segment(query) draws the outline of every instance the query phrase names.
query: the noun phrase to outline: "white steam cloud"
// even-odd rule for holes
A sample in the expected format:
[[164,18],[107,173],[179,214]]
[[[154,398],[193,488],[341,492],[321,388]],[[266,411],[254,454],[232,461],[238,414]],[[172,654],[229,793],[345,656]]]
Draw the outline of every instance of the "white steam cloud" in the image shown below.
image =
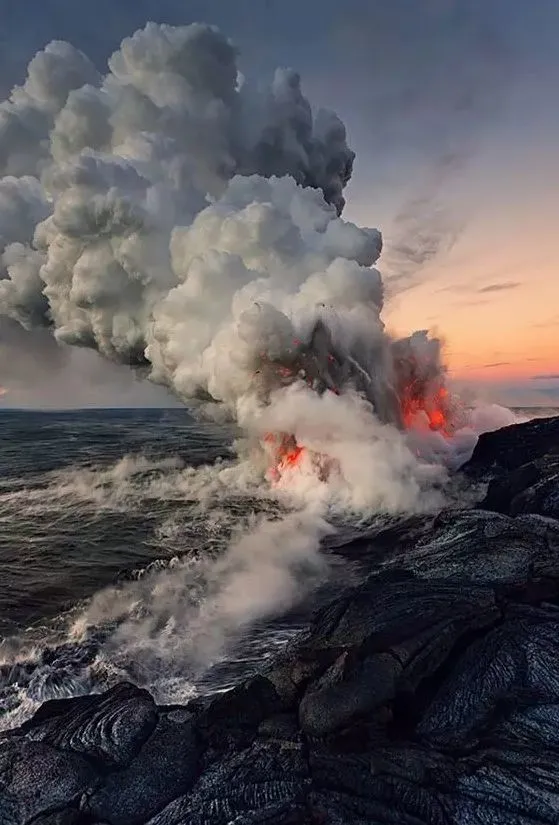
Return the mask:
[[[382,320],[383,284],[375,265],[383,247],[380,233],[342,220],[343,190],[350,177],[354,158],[342,123],[332,112],[313,112],[295,71],[278,70],[268,88],[254,85],[239,73],[235,48],[217,29],[199,24],[180,27],[150,24],[122,42],[103,78],[86,57],[66,43],[52,42],[30,62],[27,79],[0,108],[0,313],[27,328],[49,328],[60,343],[93,348],[110,360],[137,368],[187,402],[220,409],[239,423],[248,435],[236,476],[221,470],[221,484],[233,483],[248,465],[265,468],[265,435],[285,432],[307,451],[296,473],[285,472],[275,494],[299,510],[284,520],[260,523],[255,532],[234,541],[222,559],[204,572],[206,599],[196,611],[183,600],[188,581],[176,569],[94,600],[84,624],[127,618],[114,639],[135,650],[156,638],[174,657],[180,639],[193,638],[193,649],[216,651],[229,633],[264,614],[289,607],[324,570],[319,548],[327,514],[410,511],[438,505],[442,468],[422,461],[402,431],[411,418],[425,424],[431,454],[447,461],[448,443],[429,430],[430,412],[417,405],[420,398],[443,404],[444,376],[439,342],[420,332],[396,342],[386,334]],[[327,456],[332,473],[312,466],[315,456]]]
[[[3,265],[0,286],[0,311],[26,326],[50,325],[59,341],[96,348],[107,357],[135,365],[146,365],[152,376],[186,398],[202,389],[220,401],[231,402],[244,392],[254,346],[283,347],[292,329],[288,318],[327,302],[350,311],[362,303],[381,309],[380,276],[363,269],[375,262],[381,247],[380,233],[342,222],[343,189],[351,174],[353,155],[346,142],[344,126],[334,114],[321,111],[314,116],[295,72],[278,70],[269,88],[255,88],[238,72],[235,48],[214,28],[201,25],[178,27],[150,24],[123,42],[109,62],[109,73],[102,78],[85,56],[66,43],[52,42],[30,62],[27,80],[1,105],[0,156],[0,237]],[[218,349],[234,343],[231,362]],[[255,319],[256,301],[267,303]]]
[[[30,62],[27,80],[1,105],[0,156],[6,177],[0,180],[0,236],[3,244],[0,289],[0,312],[25,327],[48,326],[59,342],[93,348],[109,359],[136,367],[183,399],[218,403],[244,427],[252,426],[278,386],[270,365],[288,361],[293,371],[312,360],[314,381],[337,392],[344,406],[346,390],[360,390],[383,423],[401,424],[396,368],[406,351],[414,356],[413,377],[425,382],[441,372],[438,348],[429,349],[428,363],[414,357],[426,348],[425,335],[394,343],[387,337],[380,317],[384,293],[380,276],[373,266],[383,246],[380,233],[342,220],[343,189],[351,174],[354,155],[346,143],[345,127],[332,112],[313,113],[294,71],[278,69],[269,88],[255,87],[239,73],[234,46],[215,28],[197,24],[183,27],[149,24],[129,38],[109,60],[109,73],[102,78],[86,57],[66,43],[52,42]],[[335,360],[339,368],[334,377],[327,361]]]

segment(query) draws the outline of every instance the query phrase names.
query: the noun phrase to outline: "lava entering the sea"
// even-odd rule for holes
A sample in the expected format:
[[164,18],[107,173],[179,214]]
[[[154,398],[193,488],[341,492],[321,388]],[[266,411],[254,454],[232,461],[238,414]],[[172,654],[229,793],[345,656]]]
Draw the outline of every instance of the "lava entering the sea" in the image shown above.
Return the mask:
[[[434,388],[418,382],[413,382],[404,386],[399,395],[399,399],[402,428],[407,431],[428,429],[438,433],[446,439],[450,439],[459,425],[453,398],[443,383]],[[277,485],[285,475],[307,463],[320,481],[326,481],[337,463],[327,456],[318,454],[299,444],[293,434],[283,433],[266,433],[264,440],[270,463],[268,478],[272,485]]]
[[271,467],[269,471],[269,477],[271,482],[275,484],[279,482],[286,471],[300,465],[307,451],[305,447],[298,445],[294,436],[289,434],[283,433],[276,434],[272,433],[268,433],[264,436],[264,440],[267,446],[271,461]]
[[[412,343],[406,338],[391,343],[392,366],[379,382],[354,354],[335,347],[330,331],[324,322],[319,320],[314,327],[308,344],[296,339],[281,358],[269,358],[264,351],[260,354],[254,374],[255,386],[265,401],[273,390],[286,387],[298,381],[302,382],[319,395],[326,393],[343,394],[344,388],[348,388],[368,399],[382,424],[390,424],[404,431],[434,432],[449,440],[463,423],[459,404],[446,387],[446,372],[440,356],[440,340],[429,338],[426,332],[414,334]],[[337,465],[335,461],[300,444],[292,433],[270,433],[264,437],[264,446],[269,458],[270,467],[268,478],[275,485],[287,474],[296,469],[308,468],[321,480],[326,480]]]
[[426,425],[430,430],[438,432],[446,438],[450,438],[455,430],[452,414],[452,407],[450,395],[445,386],[440,386],[429,392],[423,387],[413,383],[405,386],[400,395],[400,402],[403,425],[406,430],[422,428]]

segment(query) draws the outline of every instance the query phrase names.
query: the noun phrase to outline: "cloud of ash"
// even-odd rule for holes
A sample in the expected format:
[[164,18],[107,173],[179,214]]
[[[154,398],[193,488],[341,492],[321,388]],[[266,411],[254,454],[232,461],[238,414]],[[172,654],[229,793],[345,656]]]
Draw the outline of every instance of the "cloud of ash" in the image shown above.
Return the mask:
[[137,374],[121,365],[109,363],[94,351],[74,348],[58,343],[49,329],[39,328],[28,330],[8,318],[0,318],[0,383],[3,387],[2,402],[4,406],[36,409],[38,398],[42,408],[58,409],[81,408],[92,406],[115,407],[115,396],[119,406],[172,406],[179,403],[162,388],[140,380]]

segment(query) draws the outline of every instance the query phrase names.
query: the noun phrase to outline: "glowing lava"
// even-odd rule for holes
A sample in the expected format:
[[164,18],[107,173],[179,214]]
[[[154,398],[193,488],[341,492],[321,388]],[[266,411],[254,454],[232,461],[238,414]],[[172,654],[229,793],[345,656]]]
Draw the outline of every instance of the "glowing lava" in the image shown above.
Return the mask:
[[[404,431],[414,431],[418,433],[429,431],[436,432],[446,439],[451,439],[462,424],[460,406],[445,385],[444,369],[430,370],[429,364],[407,353],[395,359],[396,396],[392,419],[392,423]],[[300,445],[294,435],[287,433],[269,433],[264,436],[264,444],[271,466],[266,476],[273,485],[278,484],[286,474],[290,476],[293,470],[311,471],[320,481],[327,481],[333,471],[339,470],[339,463],[326,455],[320,454]],[[285,386],[296,380],[303,380],[315,389],[315,382],[311,376],[313,362],[286,365],[263,360],[260,367],[269,369],[268,379]],[[320,393],[329,392],[339,395],[337,386],[323,377],[318,383]],[[330,351],[325,356],[328,365],[336,360]]]
[[411,384],[403,388],[400,399],[402,418],[405,429],[413,429],[425,421],[431,430],[439,432],[445,437],[450,438],[455,430],[453,423],[449,391],[443,386],[427,392],[425,387]]
[[[445,386],[428,387],[420,382],[412,382],[400,391],[400,406],[402,427],[406,430],[421,430],[427,428],[442,435],[445,439],[450,439],[459,426],[456,407],[451,395]],[[308,448],[298,444],[294,436],[287,433],[266,433],[264,439],[270,459],[269,481],[277,485],[287,472],[300,468],[306,458],[320,481],[326,481],[337,464],[331,458],[311,452]]]
[[305,448],[297,444],[294,436],[284,433],[277,434],[269,433],[264,436],[264,440],[268,446],[272,460],[272,466],[270,472],[270,479],[273,483],[277,483],[286,471],[299,466],[304,456],[307,452]]

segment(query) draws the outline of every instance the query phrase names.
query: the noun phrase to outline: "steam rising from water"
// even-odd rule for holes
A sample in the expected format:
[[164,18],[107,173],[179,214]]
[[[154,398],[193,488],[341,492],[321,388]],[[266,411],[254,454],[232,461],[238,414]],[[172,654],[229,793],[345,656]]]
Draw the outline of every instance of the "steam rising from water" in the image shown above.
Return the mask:
[[[440,345],[421,332],[400,341],[389,339],[381,319],[384,287],[375,265],[383,246],[380,232],[342,220],[343,190],[351,175],[353,159],[342,122],[331,112],[313,113],[294,71],[279,69],[268,88],[257,87],[238,72],[235,48],[214,28],[198,25],[175,28],[150,24],[122,43],[103,78],[84,55],[65,43],[51,43],[30,62],[27,79],[0,108],[0,221],[0,312],[27,328],[47,327],[61,343],[93,348],[111,360],[132,366],[206,413],[232,417],[244,431],[236,464],[176,472],[158,481],[158,494],[188,495],[208,510],[229,492],[277,504],[277,517],[257,521],[250,531],[234,536],[219,560],[189,561],[97,596],[73,625],[72,638],[83,638],[93,626],[110,625],[105,647],[114,661],[135,659],[153,675],[159,669],[205,666],[219,654],[228,638],[253,620],[290,607],[328,572],[319,545],[333,519],[364,518],[376,512],[416,511],[441,506],[445,468],[474,445],[475,430],[466,419],[452,443],[418,421],[412,436],[404,436],[401,403],[411,381],[427,398],[440,392],[444,384]],[[341,385],[321,394],[296,375],[285,385],[266,377],[266,364],[296,361],[314,340],[318,321],[329,343],[312,353],[320,379],[330,378],[331,346],[340,365]],[[305,458],[271,491],[265,481],[266,455],[261,443],[266,432],[289,432],[306,451]],[[321,479],[309,463],[311,454],[329,456],[337,471]],[[121,465],[111,481],[121,482],[130,468]],[[102,507],[103,487],[94,485]],[[79,484],[66,492],[84,494]]]

